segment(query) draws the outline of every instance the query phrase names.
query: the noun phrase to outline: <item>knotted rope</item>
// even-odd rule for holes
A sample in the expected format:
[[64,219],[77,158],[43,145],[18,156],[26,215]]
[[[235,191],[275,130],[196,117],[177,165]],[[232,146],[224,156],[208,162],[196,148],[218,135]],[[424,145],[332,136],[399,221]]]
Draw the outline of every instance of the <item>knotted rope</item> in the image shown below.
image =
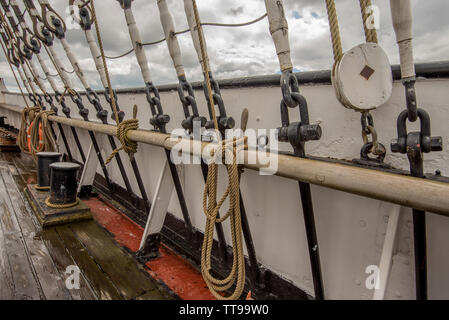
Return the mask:
[[[220,142],[215,150],[213,150],[203,195],[203,208],[206,218],[206,224],[202,248],[201,261],[201,271],[204,279],[212,294],[219,300],[234,300],[239,298],[242,294],[245,282],[245,265],[242,236],[241,214],[240,209],[239,169],[237,163],[237,156],[241,149],[243,144],[238,142],[244,141],[244,137],[238,140],[234,139]],[[211,259],[215,224],[223,222],[230,218],[232,241],[233,260],[231,270],[227,277],[223,279],[217,279],[211,275]],[[192,0],[193,8],[196,24],[196,28],[199,34],[199,39],[203,63],[202,64],[203,71],[205,75],[210,106],[215,129],[217,133],[217,137],[220,137],[218,124],[215,111],[215,105],[209,76],[210,72],[206,49],[204,42],[204,37],[196,1]],[[228,174],[228,185],[226,191],[217,204],[218,164],[218,159],[225,157],[225,163]],[[222,218],[217,218],[219,210],[227,198],[229,198],[229,208],[226,214]],[[220,294],[229,289],[236,282],[235,291],[229,296],[225,297]],[[230,158],[232,161],[229,165]]]
[[105,164],[109,164],[115,156],[119,151],[124,150],[132,158],[137,151],[138,143],[128,138],[127,134],[129,130],[137,130],[139,127],[139,121],[137,118],[137,105],[134,105],[133,112],[133,119],[125,120],[118,124],[117,129],[117,137],[122,145],[115,149],[107,159]]
[[[331,37],[332,42],[332,46],[334,58],[334,66],[342,59],[343,53],[340,32],[339,27],[338,16],[336,11],[335,0],[326,0],[326,5],[328,18]],[[366,42],[378,43],[377,32],[375,28],[369,28],[367,24],[368,20],[370,16],[367,9],[372,6],[371,0],[359,0],[362,17],[365,36]]]

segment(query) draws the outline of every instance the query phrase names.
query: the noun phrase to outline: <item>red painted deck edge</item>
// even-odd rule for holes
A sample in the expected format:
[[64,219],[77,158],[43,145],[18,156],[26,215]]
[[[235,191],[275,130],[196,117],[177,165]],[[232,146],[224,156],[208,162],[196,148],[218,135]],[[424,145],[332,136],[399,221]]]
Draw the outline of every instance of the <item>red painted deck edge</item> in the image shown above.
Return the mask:
[[[215,300],[204,281],[201,274],[187,261],[162,244],[160,248],[160,257],[146,263],[148,268],[147,272],[154,278],[161,281],[182,299],[187,300]],[[133,252],[137,252],[143,232],[143,228],[138,225],[125,215],[113,207],[98,198],[92,198],[88,200],[84,200],[84,203],[89,206],[95,220],[99,223],[112,234],[114,235],[114,240],[120,245],[127,248]]]

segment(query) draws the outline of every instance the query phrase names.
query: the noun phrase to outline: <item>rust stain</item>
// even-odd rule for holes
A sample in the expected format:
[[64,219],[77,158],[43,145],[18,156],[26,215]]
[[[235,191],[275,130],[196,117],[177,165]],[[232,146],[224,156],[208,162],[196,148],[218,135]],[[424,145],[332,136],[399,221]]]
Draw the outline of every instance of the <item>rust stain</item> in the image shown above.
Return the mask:
[[[182,299],[195,300],[215,300],[204,281],[200,272],[186,260],[176,254],[165,245],[161,245],[160,250],[160,257],[145,264],[148,268],[147,272],[154,278],[163,282],[175,293]],[[135,252],[139,249],[140,241],[143,233],[143,229],[124,214],[97,198],[92,198],[83,202],[90,207],[94,219],[110,232],[114,235],[114,240],[119,244],[129,249],[130,251]]]

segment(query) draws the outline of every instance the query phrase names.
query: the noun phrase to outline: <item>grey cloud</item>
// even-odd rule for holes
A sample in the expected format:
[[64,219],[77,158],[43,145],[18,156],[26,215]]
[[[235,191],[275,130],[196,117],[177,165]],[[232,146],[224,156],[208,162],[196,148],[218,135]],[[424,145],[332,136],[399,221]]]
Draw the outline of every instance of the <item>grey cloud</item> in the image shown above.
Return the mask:
[[[250,76],[277,72],[279,67],[273,43],[268,30],[268,23],[266,19],[254,25],[238,28],[204,27],[213,70],[217,78],[240,76]],[[301,71],[323,69],[329,69],[332,64],[332,52],[325,4],[325,0],[284,0],[287,15],[293,62]],[[449,21],[446,17],[449,6],[447,0],[420,1],[413,0],[415,21],[414,26],[415,61],[444,60],[449,56],[449,37],[443,35],[449,34]],[[118,55],[130,49],[131,45],[123,12],[116,0],[95,1],[106,55]],[[216,22],[233,23],[251,20],[265,13],[264,0],[199,0],[198,5],[203,22]],[[364,41],[364,37],[358,1],[348,0],[337,0],[337,8],[344,51]],[[158,40],[164,37],[160,22],[156,0],[134,0],[133,5],[134,13],[144,42]],[[151,71],[155,84],[176,83],[176,74],[165,43],[146,48]],[[143,86],[143,81],[134,54],[124,58],[108,61],[114,86],[119,87]],[[380,43],[387,53],[392,63],[398,63],[398,52],[392,27],[388,0],[373,0],[373,4],[380,8],[380,27],[378,31]],[[79,28],[67,31],[67,37],[80,60],[91,83],[95,88],[99,88],[101,83],[83,33]],[[202,72],[189,34],[178,35],[187,76],[191,81],[202,80]],[[188,28],[182,0],[166,0],[174,18],[177,31]],[[11,73],[2,54],[0,58],[0,69],[5,76],[8,87],[12,88],[16,87]],[[50,0],[55,9],[68,20],[67,11],[68,1]],[[70,65],[60,45],[54,45],[68,70]],[[297,11],[302,18],[296,20],[292,11]],[[79,81],[72,75],[74,82],[80,87]],[[44,54],[50,66],[48,57]]]

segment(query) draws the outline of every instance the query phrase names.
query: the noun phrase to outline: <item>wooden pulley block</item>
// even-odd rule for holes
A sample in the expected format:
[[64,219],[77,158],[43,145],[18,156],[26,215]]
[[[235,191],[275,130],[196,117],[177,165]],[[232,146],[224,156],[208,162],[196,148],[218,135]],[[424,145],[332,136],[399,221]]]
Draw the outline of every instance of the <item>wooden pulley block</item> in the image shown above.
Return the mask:
[[392,75],[390,63],[388,57],[382,48],[377,43],[365,43],[357,46],[346,52],[340,61],[335,64],[332,78],[332,82],[338,99],[345,107],[360,111],[364,111],[374,109],[386,103],[389,99],[392,93]]

